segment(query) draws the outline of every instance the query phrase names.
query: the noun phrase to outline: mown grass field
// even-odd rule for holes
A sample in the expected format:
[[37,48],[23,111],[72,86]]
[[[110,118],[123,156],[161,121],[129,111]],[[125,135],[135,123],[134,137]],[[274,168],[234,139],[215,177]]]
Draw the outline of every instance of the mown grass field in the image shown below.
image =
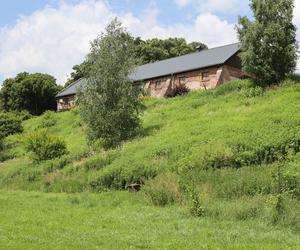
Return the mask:
[[[77,110],[51,115],[56,124],[47,128],[50,133],[60,136],[66,141],[69,154],[59,159],[36,163],[32,161],[24,149],[23,141],[27,133],[40,129],[44,116],[29,119],[23,123],[24,130],[22,134],[10,136],[6,139],[6,160],[0,163],[0,247],[8,249],[134,249],[300,249],[300,84],[288,80],[280,86],[264,90],[253,87],[249,81],[236,81],[214,90],[192,92],[185,96],[168,99],[150,99],[145,102],[146,108],[143,118],[143,128],[137,137],[115,149],[104,151],[100,146],[88,144],[85,138],[85,128]],[[136,182],[144,184],[141,192],[132,194],[124,190],[128,184]],[[197,217],[190,215],[197,194],[201,215]]]
[[299,234],[286,228],[272,225],[258,219],[239,220],[235,219],[213,219],[208,217],[198,218],[191,217],[185,209],[177,206],[171,206],[162,208],[145,205],[142,195],[115,191],[101,194],[50,194],[34,192],[2,192],[0,194],[0,249],[7,249],[300,249],[300,243]]

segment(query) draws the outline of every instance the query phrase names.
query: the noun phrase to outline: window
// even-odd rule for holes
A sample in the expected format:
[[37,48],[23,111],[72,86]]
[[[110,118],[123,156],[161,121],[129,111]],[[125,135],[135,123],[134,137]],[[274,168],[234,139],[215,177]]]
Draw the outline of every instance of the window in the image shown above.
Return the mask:
[[156,81],[155,84],[155,88],[160,88],[161,86],[161,81]]
[[186,81],[186,77],[184,75],[183,77],[179,77],[179,84],[184,85]]
[[209,78],[209,72],[203,72],[202,75],[202,80],[208,80]]

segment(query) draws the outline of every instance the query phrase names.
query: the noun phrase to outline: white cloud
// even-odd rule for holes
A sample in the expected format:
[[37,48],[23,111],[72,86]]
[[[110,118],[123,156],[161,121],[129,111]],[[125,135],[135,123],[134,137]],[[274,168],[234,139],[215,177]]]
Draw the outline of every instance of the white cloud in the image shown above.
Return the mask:
[[[104,1],[86,0],[74,5],[68,4],[62,2],[58,8],[48,7],[33,13],[32,15],[21,17],[14,26],[0,29],[0,73],[4,78],[11,77],[22,71],[48,73],[55,76],[60,84],[64,83],[72,69],[72,66],[81,62],[89,51],[90,41],[96,37],[103,30],[106,25],[116,14],[112,12],[108,6]],[[118,17],[133,35],[140,36],[145,39],[154,37],[165,38],[177,36],[184,37],[189,41],[202,41],[210,46],[221,45],[236,41],[234,25],[222,20],[218,17],[209,13],[200,14],[192,24],[176,24],[165,26],[158,21],[159,8],[155,4],[151,4],[139,16],[135,16],[131,13],[125,13]]]
[[180,7],[184,7],[191,3],[192,0],[175,0],[175,3]]
[[103,2],[85,1],[75,5],[69,5],[62,2],[58,8],[45,7],[44,9],[34,12],[33,15],[21,17],[13,27],[5,27],[0,30],[0,72],[6,77],[10,77],[21,71],[37,72],[45,72],[54,75],[58,80],[60,84],[65,80],[73,65],[80,62],[89,50],[89,43],[95,36],[101,32],[107,23],[113,16],[107,7]]

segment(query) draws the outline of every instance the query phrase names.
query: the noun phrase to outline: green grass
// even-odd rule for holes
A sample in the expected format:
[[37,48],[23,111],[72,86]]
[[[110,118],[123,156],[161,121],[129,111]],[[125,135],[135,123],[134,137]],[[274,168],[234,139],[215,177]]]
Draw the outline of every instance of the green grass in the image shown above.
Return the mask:
[[[23,140],[27,133],[39,129],[46,115],[23,122],[24,134],[10,136],[5,140],[6,147],[5,154],[9,159],[0,164],[0,248],[23,249],[74,249],[148,249],[300,249],[300,112],[300,85],[292,83],[264,90],[252,87],[249,81],[234,81],[214,90],[192,92],[182,97],[148,100],[143,118],[143,128],[137,137],[115,149],[104,151],[100,147],[88,145],[85,136],[85,128],[76,109],[69,112],[53,114],[56,123],[48,128],[49,132],[63,138],[66,142],[69,154],[59,159],[37,163],[33,163],[24,149]],[[192,193],[197,194],[205,215],[199,218],[191,217]],[[127,184],[135,182],[147,183],[141,193],[131,194],[123,191]],[[278,199],[283,199],[281,214],[277,214]],[[278,196],[278,175],[280,180],[281,197]],[[157,207],[150,205],[154,201],[166,207]]]
[[111,192],[99,194],[50,194],[31,192],[0,192],[0,249],[7,249],[273,249],[300,249],[300,239],[298,234],[283,227],[273,226],[259,219],[241,220],[223,218],[222,220],[205,217],[198,219],[191,217],[184,208],[173,206],[162,208],[149,206],[145,206],[141,195],[122,192]]
[[[84,127],[76,110],[74,111],[55,114],[57,124],[49,128],[50,132],[62,137],[67,143],[70,162],[62,169],[49,170],[31,163],[22,146],[23,135],[12,136],[8,138],[8,142],[13,146],[8,153],[15,155],[15,159],[0,163],[0,187],[6,187],[18,189],[32,189],[32,178],[35,186],[39,186],[38,190],[44,190],[46,181],[48,191],[70,191],[74,187],[74,191],[91,190],[100,190],[104,188],[113,188],[122,189],[128,183],[151,177],[165,171],[181,172],[186,166],[199,167],[207,157],[221,158],[217,155],[209,156],[217,147],[219,152],[225,152],[229,154],[221,157],[232,158],[238,166],[248,166],[274,163],[280,158],[288,158],[292,154],[300,151],[300,101],[300,85],[290,85],[261,92],[249,96],[253,91],[249,87],[242,89],[243,84],[248,87],[249,83],[241,81],[225,85],[215,90],[193,92],[186,96],[169,99],[159,99],[146,102],[147,108],[143,117],[143,130],[138,137],[125,143],[119,148],[107,152],[101,151],[92,157],[84,135]],[[24,133],[38,129],[42,116],[24,122]],[[269,171],[262,171],[262,175],[270,175]]]

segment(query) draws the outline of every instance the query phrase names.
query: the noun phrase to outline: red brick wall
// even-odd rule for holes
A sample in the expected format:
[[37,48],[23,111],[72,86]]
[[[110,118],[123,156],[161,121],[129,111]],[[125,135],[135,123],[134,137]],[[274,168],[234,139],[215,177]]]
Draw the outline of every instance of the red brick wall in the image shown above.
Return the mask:
[[[221,66],[217,66],[181,73],[176,74],[171,76],[161,77],[149,80],[145,83],[145,88],[149,90],[151,96],[158,97],[164,97],[167,93],[169,89],[177,85],[182,84],[186,85],[189,89],[193,90],[200,89],[209,89],[214,88],[222,84],[227,81],[235,79],[240,79],[245,77],[245,73],[241,69],[228,65],[223,65]],[[208,74],[207,78],[203,76],[204,72]]]

